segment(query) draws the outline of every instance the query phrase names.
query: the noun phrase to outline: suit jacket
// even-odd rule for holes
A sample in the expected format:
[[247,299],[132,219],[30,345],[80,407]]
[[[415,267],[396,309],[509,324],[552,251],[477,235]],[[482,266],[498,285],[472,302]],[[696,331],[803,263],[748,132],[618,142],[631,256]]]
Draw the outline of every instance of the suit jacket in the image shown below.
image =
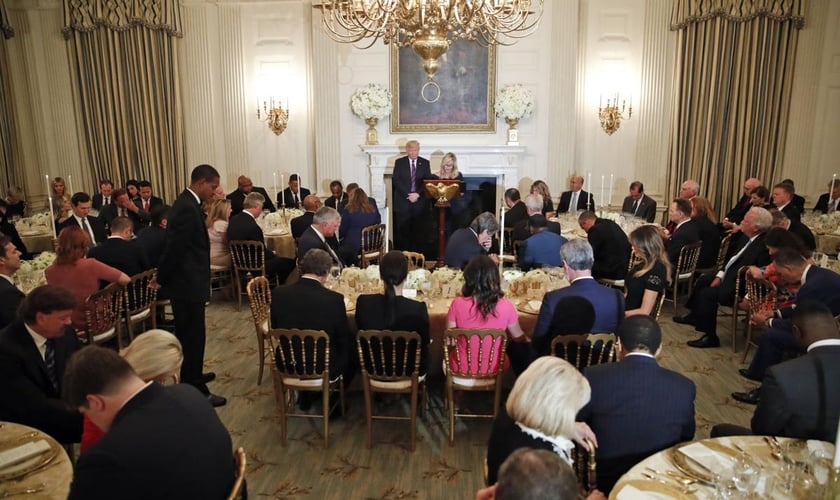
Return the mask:
[[695,431],[695,384],[684,376],[659,366],[654,358],[640,355],[631,355],[618,362],[591,366],[584,371],[591,388],[591,400],[579,413],[577,420],[586,422],[598,437],[598,488],[606,493],[610,491],[617,480],[634,465],[644,458],[678,443],[693,440]]
[[21,252],[21,259],[31,259],[31,255],[21,238],[15,226],[0,214],[0,232],[9,237],[16,249]]
[[163,200],[159,197],[151,196],[149,200],[149,209],[145,211],[143,200],[141,196],[133,200],[134,204],[138,207],[138,209],[145,212],[150,213],[152,209],[158,206],[163,206],[164,204]]
[[[94,234],[96,240],[93,244],[99,244],[107,239],[107,232],[104,222],[98,217],[92,216],[88,216],[87,221]],[[66,227],[74,226],[81,227],[81,224],[76,220],[75,216],[71,216],[62,223],[57,225],[56,228],[57,235]]]
[[158,226],[150,226],[143,229],[139,232],[135,241],[142,248],[146,255],[147,260],[150,267],[158,267],[160,257],[165,247],[166,229]]
[[798,211],[800,215],[804,213],[805,209],[805,199],[801,195],[793,193],[792,203]]
[[[767,233],[761,233],[749,245],[739,257],[728,269],[725,273],[721,281],[719,296],[721,303],[728,302],[732,297],[734,299],[737,271],[740,267],[753,265],[759,267],[767,266],[771,260],[764,241]],[[742,249],[748,240],[747,236],[741,232],[739,239],[731,244],[724,266]]]
[[571,211],[588,210],[595,206],[595,202],[594,197],[590,198],[591,194],[582,189],[578,196],[577,207],[570,207],[572,192],[570,191],[566,191],[562,193],[559,202],[557,212],[564,213]]
[[432,175],[428,159],[419,156],[416,161],[415,184],[415,190],[420,196],[416,203],[411,203],[407,198],[410,191],[411,170],[408,156],[403,156],[395,161],[392,177],[392,192],[391,203],[393,208],[395,219],[399,219],[420,213],[427,205],[428,200],[423,183],[424,179],[432,179]]
[[199,203],[189,190],[184,190],[178,197],[168,213],[165,246],[158,265],[158,281],[164,288],[169,297],[196,302],[205,302],[209,300],[210,288],[210,245],[208,232],[204,222],[204,216]]
[[[801,357],[770,367],[766,373],[761,388],[760,401],[751,420],[751,427],[754,434],[782,436],[805,439],[816,439],[834,442],[838,426],[838,415],[840,415],[840,391],[836,390],[835,383],[840,375],[840,345],[828,345],[813,348]],[[818,361],[823,367],[825,384],[820,386],[817,365]],[[824,401],[822,413],[820,400]],[[818,424],[822,415],[822,425]]]
[[495,484],[498,479],[498,472],[503,462],[516,450],[523,447],[548,451],[556,453],[551,443],[547,441],[533,436],[522,430],[508,414],[503,404],[493,422],[489,439],[486,459],[488,484]]
[[[409,331],[418,333],[421,339],[420,375],[427,374],[428,364],[430,339],[428,310],[425,303],[412,300],[398,295],[395,301],[395,308],[394,321],[392,322],[385,316],[386,298],[382,293],[372,295],[362,295],[357,298],[356,307],[356,324],[359,330],[371,329],[376,330]],[[413,366],[413,361],[409,366]]]
[[[555,315],[557,303],[564,297],[576,296],[583,297],[591,303],[595,311],[595,320],[590,333],[607,333],[614,332],[624,317],[625,301],[623,294],[619,290],[601,285],[595,279],[581,278],[574,281],[570,286],[549,292],[545,294],[533,334],[534,340],[548,334]],[[574,311],[557,311],[561,314],[574,314]]]
[[102,499],[113,498],[116,491],[124,499],[166,498],[175,499],[194,498],[217,499],[226,498],[232,488],[235,476],[230,435],[209,403],[194,387],[184,384],[167,387],[153,382],[129,400],[117,413],[110,429],[95,445],[80,456],[76,465],[69,499]]
[[[139,208],[138,214],[126,209],[126,216],[133,222],[133,229],[135,233],[139,231],[141,227],[146,226],[150,220],[150,214],[141,208]],[[112,203],[102,208],[99,215],[103,222],[109,227],[114,218],[118,216],[119,211],[119,207]]]
[[[91,208],[98,211],[102,209],[104,201],[104,198],[101,193],[97,193],[92,196]],[[113,202],[113,196],[111,196],[109,202]]]
[[513,228],[522,221],[528,222],[529,216],[525,204],[520,200],[513,205],[505,214],[505,228]]
[[343,211],[348,201],[348,196],[346,193],[342,192],[340,199],[336,199],[334,196],[330,196],[324,203],[328,207],[338,210],[339,212]]
[[724,217],[734,224],[740,224],[748,211],[752,206],[750,202],[750,196],[747,195],[743,195],[738,202]]
[[[642,197],[639,201],[638,207],[635,214],[636,217],[646,220],[649,224],[655,220],[657,203],[657,202],[645,194]],[[633,205],[635,201],[631,196],[626,196],[623,202],[621,212],[633,215]]]
[[11,283],[4,277],[0,275],[0,329],[4,328],[16,320],[18,306],[25,296],[21,290]]
[[314,212],[307,211],[302,215],[298,217],[293,218],[290,222],[290,226],[293,238],[299,239],[306,230],[311,226],[314,215]]
[[799,208],[795,205],[793,201],[784,206],[781,210],[791,221],[795,221],[799,222],[801,219],[801,212]]
[[[322,286],[319,282],[308,278],[302,278],[294,284],[276,287],[272,292],[271,313],[271,323],[274,328],[291,328],[324,330],[330,338],[330,358],[329,367],[330,377],[334,378],[346,370],[355,354],[355,341],[349,326],[343,296]],[[276,359],[280,364],[280,355]]]
[[[334,260],[339,256],[335,253],[335,249],[329,244],[330,238],[326,238],[326,242],[321,240],[321,239],[313,228],[310,225],[303,233],[298,240],[297,249],[298,247],[297,255],[298,263],[310,249],[318,248],[322,249],[330,253],[331,248]],[[334,263],[338,265],[345,265],[340,260]]]
[[819,211],[825,214],[829,212],[829,206],[831,193],[824,193],[820,195],[820,196],[813,210],[815,212]]
[[339,231],[341,246],[345,248],[349,252],[358,254],[361,247],[361,234],[363,229],[368,226],[381,223],[381,216],[379,211],[374,208],[373,212],[369,213],[359,212],[350,212],[345,210],[342,216]]
[[227,231],[228,241],[253,241],[264,242],[264,235],[262,230],[253,216],[248,213],[242,212],[235,216],[231,217],[228,226]]
[[593,249],[594,259],[594,265],[591,274],[596,278],[623,279],[626,275],[630,257],[631,247],[626,234],[616,223],[610,220],[598,218],[595,223],[590,229],[587,236],[589,242]]
[[[227,199],[231,201],[231,216],[235,215],[242,212],[244,199],[248,195],[242,191],[238,189],[225,196]],[[271,199],[264,187],[252,186],[252,192],[260,193],[265,199],[263,208],[273,213],[276,209]]]
[[[512,241],[526,241],[531,235],[529,221],[526,217],[526,219],[518,222],[513,229],[511,236]],[[561,225],[557,222],[548,220],[546,225],[547,230],[558,235],[561,235]]]
[[[835,316],[840,314],[840,275],[829,269],[821,268],[812,264],[805,273],[806,278],[796,295],[796,302],[818,302],[827,306]],[[780,310],[782,318],[772,320],[773,327],[779,327],[791,330],[792,326],[790,319],[796,305],[791,305]]]
[[93,248],[89,252],[88,257],[96,259],[104,263],[121,271],[129,276],[133,276],[151,268],[144,248],[139,245],[136,240],[127,241],[119,237],[112,237]]
[[311,194],[308,188],[300,187],[298,193],[298,199],[296,204],[291,191],[291,188],[287,187],[282,192],[282,203],[281,200],[281,194],[278,194],[278,206],[285,204],[285,208],[302,208],[303,201],[307,196]]
[[670,239],[665,242],[665,250],[672,265],[676,266],[682,246],[700,241],[699,230],[697,225],[691,218],[675,230],[671,235]]
[[706,217],[696,217],[692,219],[696,225],[699,237],[702,244],[698,261],[697,268],[701,269],[714,267],[716,263],[721,241],[720,232],[717,225]]
[[61,399],[61,387],[66,363],[72,354],[79,349],[80,345],[72,328],[66,328],[64,336],[56,339],[55,346],[55,366],[59,387],[54,389],[49,378],[44,360],[22,321],[16,320],[0,332],[0,378],[3,382],[0,386],[0,419],[31,426],[48,434],[61,443],[74,443],[80,441],[82,429],[82,416],[78,411],[68,408]]
[[461,269],[465,268],[472,258],[479,255],[486,254],[485,249],[478,243],[478,239],[474,231],[469,228],[462,228],[453,232],[446,244],[445,255],[444,261],[446,266]]
[[565,238],[547,230],[544,230],[533,235],[523,242],[520,252],[519,260],[523,270],[529,270],[534,267],[547,266],[562,266],[562,260],[560,256],[560,250],[562,246],[566,241]]
[[808,227],[800,221],[795,221],[791,220],[791,223],[788,229],[791,233],[795,234],[800,237],[807,248],[812,251],[816,249],[816,241],[814,235]]

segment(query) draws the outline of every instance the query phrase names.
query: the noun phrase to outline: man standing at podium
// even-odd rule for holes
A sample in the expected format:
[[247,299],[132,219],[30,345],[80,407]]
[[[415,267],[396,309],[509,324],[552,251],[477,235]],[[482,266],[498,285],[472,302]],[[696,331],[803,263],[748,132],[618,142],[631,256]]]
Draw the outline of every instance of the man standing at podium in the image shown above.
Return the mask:
[[423,252],[428,228],[428,202],[423,181],[432,177],[429,160],[419,157],[419,141],[411,140],[406,143],[406,156],[400,158],[395,161],[392,179],[392,199],[394,234],[394,248],[401,250]]

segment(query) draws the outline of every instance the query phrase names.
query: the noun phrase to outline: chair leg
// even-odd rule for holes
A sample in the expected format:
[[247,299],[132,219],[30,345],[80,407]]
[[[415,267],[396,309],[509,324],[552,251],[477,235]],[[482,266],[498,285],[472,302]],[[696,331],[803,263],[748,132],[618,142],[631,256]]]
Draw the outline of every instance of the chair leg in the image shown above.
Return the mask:
[[237,309],[236,307],[237,312],[241,310],[242,302],[242,291],[241,286],[242,288],[241,280],[237,270],[235,273],[234,287],[237,297]]
[[258,331],[257,333],[258,347],[260,355],[259,364],[258,382],[258,386],[261,385],[261,381],[263,377],[265,361],[265,354],[266,356],[265,347],[265,337],[262,333]]
[[454,447],[454,436],[455,418],[454,395],[454,390],[450,379],[447,382],[447,395],[449,419],[449,445]]
[[281,443],[284,448],[286,446],[287,438],[287,425],[288,421],[286,404],[287,396],[287,392],[285,387],[281,384],[280,393],[282,397],[282,401],[279,402],[280,414],[281,436]]
[[324,446],[325,449],[328,448],[329,426],[329,417],[330,409],[329,405],[330,395],[330,389],[328,384],[322,392],[323,418]]
[[363,373],[363,380],[362,380],[364,392],[367,435],[367,446],[369,450],[372,446],[372,398],[371,389],[367,375]]
[[672,291],[673,311],[673,316],[676,317],[678,313],[677,306],[678,294],[678,290],[679,282],[677,277],[675,275],[674,282]]
[[749,323],[747,327],[746,334],[745,345],[745,349],[743,354],[741,363],[744,364],[746,361],[748,353],[750,349],[751,343],[751,339],[753,327],[752,323]]
[[417,414],[418,394],[419,390],[417,382],[415,381],[412,388],[411,397],[410,432],[410,441],[409,448],[411,452],[415,451],[416,443],[416,420]]
[[737,352],[737,330],[738,312],[739,312],[737,300],[737,294],[736,296],[736,300],[733,305],[732,322],[732,352],[735,353]]

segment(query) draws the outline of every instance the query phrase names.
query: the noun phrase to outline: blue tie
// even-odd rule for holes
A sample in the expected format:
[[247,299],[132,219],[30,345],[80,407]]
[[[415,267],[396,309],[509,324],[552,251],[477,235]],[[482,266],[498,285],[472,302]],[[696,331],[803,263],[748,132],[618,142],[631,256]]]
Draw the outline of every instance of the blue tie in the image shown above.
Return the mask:
[[56,391],[58,390],[58,382],[55,363],[55,339],[47,339],[45,349],[45,363],[50,381]]

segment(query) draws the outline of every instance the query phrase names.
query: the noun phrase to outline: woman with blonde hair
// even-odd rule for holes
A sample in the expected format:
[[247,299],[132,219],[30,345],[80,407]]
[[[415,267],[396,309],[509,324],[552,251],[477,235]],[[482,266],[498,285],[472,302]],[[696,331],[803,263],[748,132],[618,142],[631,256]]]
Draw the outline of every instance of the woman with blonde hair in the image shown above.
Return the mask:
[[720,232],[717,223],[717,218],[713,208],[708,200],[702,197],[696,197],[691,199],[692,209],[691,217],[697,226],[700,239],[702,243],[701,249],[697,265],[697,269],[707,269],[715,266],[721,241]]
[[65,194],[61,200],[61,210],[55,213],[56,217],[56,225],[61,224],[71,217],[73,213],[73,208],[71,198],[69,195]]
[[212,265],[222,266],[229,268],[231,265],[231,256],[227,232],[230,214],[232,210],[230,200],[226,199],[214,199],[211,203],[205,221],[210,242],[210,261]]
[[459,172],[457,164],[457,159],[454,153],[449,152],[444,155],[441,161],[440,169],[436,176],[439,179],[454,179],[463,180],[463,175]]
[[533,182],[530,188],[530,194],[538,194],[542,196],[543,200],[543,205],[542,214],[547,217],[552,217],[555,213],[553,202],[548,186],[543,180],[538,180]]
[[487,450],[488,485],[496,482],[499,468],[508,456],[518,448],[527,447],[552,451],[571,465],[574,442],[585,436],[595,441],[595,436],[585,423],[575,423],[577,412],[589,402],[591,394],[589,383],[577,369],[565,360],[552,356],[543,356],[534,361],[516,380],[505,405],[499,412],[493,424]]
[[50,195],[52,200],[53,210],[54,215],[58,216],[58,214],[62,212],[63,198],[66,194],[72,196],[72,193],[67,193],[65,180],[61,177],[55,177],[51,183],[51,191]]
[[635,257],[639,261],[629,272],[625,282],[627,287],[625,311],[625,316],[644,314],[650,315],[654,311],[659,293],[664,291],[668,284],[671,273],[671,265],[665,250],[662,238],[657,227],[653,225],[643,225],[631,232],[629,238]]
[[[463,215],[468,213],[465,209],[469,202],[468,198],[462,195],[450,200],[450,207],[445,209],[447,214],[445,216],[446,224],[445,232],[447,240],[456,229],[466,226],[468,222],[463,221]],[[460,189],[462,194],[465,192],[465,185],[463,182],[463,174],[459,171],[457,163],[457,156],[453,153],[449,152],[444,155],[441,161],[439,173],[433,174],[434,179],[449,180],[457,180],[462,182]]]

